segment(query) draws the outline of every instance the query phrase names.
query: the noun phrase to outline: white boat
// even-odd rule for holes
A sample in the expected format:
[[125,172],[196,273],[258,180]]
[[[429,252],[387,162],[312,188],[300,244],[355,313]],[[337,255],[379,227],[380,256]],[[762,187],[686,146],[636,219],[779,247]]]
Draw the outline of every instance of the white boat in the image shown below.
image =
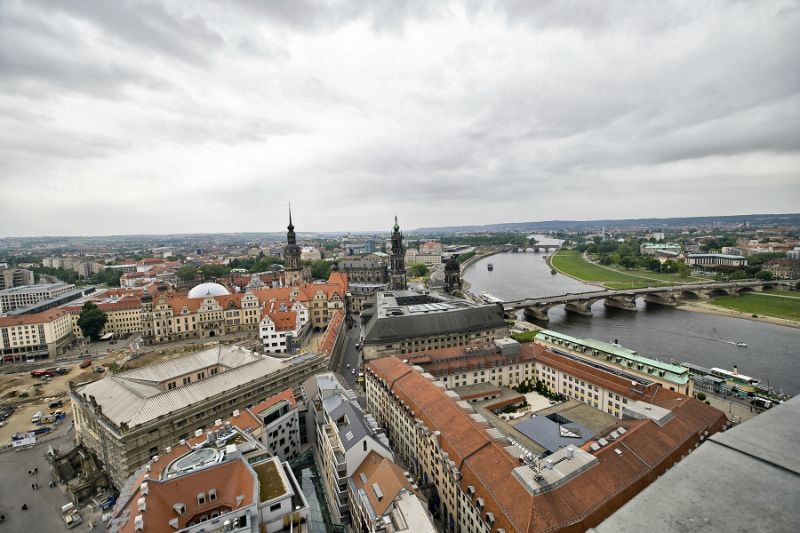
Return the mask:
[[745,343],[740,341],[741,342],[737,342],[734,344],[738,347],[747,347],[749,346]]

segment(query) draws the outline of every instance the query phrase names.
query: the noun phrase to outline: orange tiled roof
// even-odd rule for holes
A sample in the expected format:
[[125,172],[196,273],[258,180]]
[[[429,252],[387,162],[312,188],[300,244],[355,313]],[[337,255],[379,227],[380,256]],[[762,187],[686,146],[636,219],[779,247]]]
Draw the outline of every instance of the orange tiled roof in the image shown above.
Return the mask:
[[[145,512],[139,513],[137,509],[138,499],[143,496],[138,484],[125,507],[129,511],[127,523],[119,529],[120,533],[134,533],[134,517],[140,513],[144,519],[144,532],[158,533],[174,530],[168,523],[174,518],[178,518],[178,528],[182,529],[194,518],[202,514],[207,514],[216,509],[237,509],[254,503],[256,480],[252,471],[248,468],[244,459],[240,459],[221,463],[189,474],[167,480],[148,479],[148,494],[144,496],[147,508]],[[178,515],[172,506],[179,502],[186,506],[186,513]],[[217,489],[217,498],[212,501],[207,495],[210,488]],[[197,493],[206,493],[205,503],[198,504]],[[243,497],[242,501],[237,503],[239,496]]]
[[332,353],[337,337],[344,321],[344,313],[340,310],[336,310],[331,317],[323,337],[323,339],[319,346],[319,351],[329,355]]
[[[353,482],[357,489],[363,489],[370,503],[378,517],[383,516],[398,494],[403,488],[419,496],[418,491],[414,491],[403,470],[396,463],[371,450],[351,476]],[[377,484],[383,495],[379,501],[372,489],[373,484]],[[361,474],[365,475],[366,481],[361,482]]]
[[0,327],[8,327],[22,325],[28,325],[42,323],[51,322],[68,313],[66,310],[55,308],[37,313],[14,316],[0,317]]
[[[691,448],[703,431],[717,432],[725,422],[724,414],[698,401],[661,388],[651,394],[651,400],[659,406],[672,406],[673,418],[662,427],[651,420],[619,421],[629,430],[622,437],[595,453],[598,463],[575,479],[547,492],[533,496],[517,481],[511,471],[520,464],[503,449],[504,444],[495,441],[462,409],[438,387],[397,358],[388,357],[369,362],[367,368],[376,378],[384,381],[430,430],[440,431],[439,444],[448,454],[462,474],[461,485],[464,491],[470,485],[476,488],[476,496],[484,499],[484,512],[492,512],[496,519],[494,526],[509,531],[539,532],[564,528],[568,530],[582,531],[598,523],[645,486]],[[622,455],[613,451],[621,445]]]
[[270,407],[283,400],[288,401],[292,408],[296,407],[296,402],[293,390],[294,389],[288,388],[268,398],[250,409],[254,413],[259,414]]

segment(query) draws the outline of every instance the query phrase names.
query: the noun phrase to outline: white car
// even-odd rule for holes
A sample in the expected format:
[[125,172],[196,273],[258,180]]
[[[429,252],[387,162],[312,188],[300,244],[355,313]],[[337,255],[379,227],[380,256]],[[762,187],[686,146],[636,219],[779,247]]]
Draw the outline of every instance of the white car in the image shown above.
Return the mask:
[[355,368],[351,370],[353,371],[351,371],[352,375],[355,375],[356,373],[356,369]]

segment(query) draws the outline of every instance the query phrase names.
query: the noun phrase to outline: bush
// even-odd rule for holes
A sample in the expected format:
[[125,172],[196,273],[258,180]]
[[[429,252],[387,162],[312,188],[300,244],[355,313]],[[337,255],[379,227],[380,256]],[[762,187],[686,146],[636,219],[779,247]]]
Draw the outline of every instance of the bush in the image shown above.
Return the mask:
[[703,401],[707,400],[705,399],[707,398],[705,393],[701,392],[698,392],[696,396],[698,400]]
[[527,332],[513,333],[511,334],[511,338],[521,343],[526,343],[533,342],[536,335],[538,331],[525,331]]

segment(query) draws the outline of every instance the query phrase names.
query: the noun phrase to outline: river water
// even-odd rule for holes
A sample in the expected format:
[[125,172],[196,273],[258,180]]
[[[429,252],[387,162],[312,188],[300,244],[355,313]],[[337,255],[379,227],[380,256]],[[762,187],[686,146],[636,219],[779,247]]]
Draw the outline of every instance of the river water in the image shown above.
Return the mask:
[[[606,308],[601,300],[592,306],[593,316],[588,317],[565,312],[562,305],[550,309],[548,328],[580,338],[592,338],[608,342],[618,339],[621,345],[635,350],[642,355],[668,361],[673,358],[678,362],[689,362],[706,367],[732,368],[737,365],[740,373],[755,377],[779,390],[792,394],[800,393],[800,329],[757,322],[737,318],[694,312],[646,303],[639,299],[636,312]],[[552,275],[542,253],[504,253],[481,259],[467,269],[464,276],[474,294],[486,291],[505,300],[515,300],[527,297],[550,296],[599,290],[599,287],[581,282],[560,274]],[[738,341],[748,343],[747,349],[731,344]],[[494,271],[487,271],[487,263],[493,263]]]

